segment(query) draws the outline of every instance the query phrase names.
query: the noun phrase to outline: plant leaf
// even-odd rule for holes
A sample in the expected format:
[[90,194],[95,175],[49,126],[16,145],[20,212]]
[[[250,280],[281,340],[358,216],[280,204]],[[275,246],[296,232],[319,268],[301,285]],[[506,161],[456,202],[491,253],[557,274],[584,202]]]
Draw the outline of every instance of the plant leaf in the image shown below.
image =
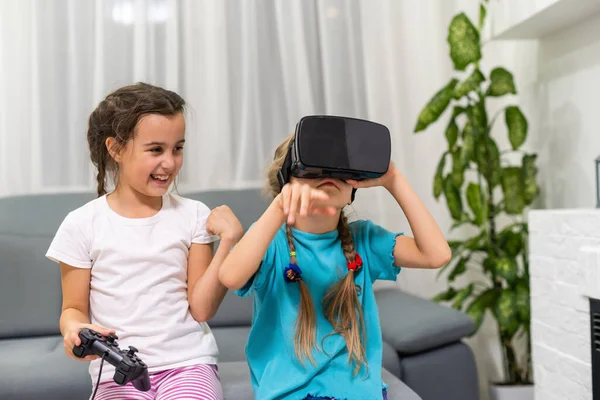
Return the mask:
[[468,186],[466,191],[467,201],[469,206],[475,217],[475,222],[477,225],[481,225],[484,219],[483,211],[483,207],[480,187],[478,184],[471,182]]
[[481,59],[480,38],[479,33],[475,27],[469,19],[464,13],[460,13],[453,18],[449,27],[448,32],[447,40],[450,46],[450,56],[453,62],[455,70],[464,71],[469,64],[479,61]]
[[424,130],[439,118],[448,106],[452,97],[454,89],[458,82],[458,79],[452,78],[449,83],[437,92],[430,100],[420,113],[414,132],[417,133]]
[[464,243],[463,241],[448,241],[448,245],[449,245],[451,250],[453,253],[457,251]]
[[491,257],[487,257],[483,262],[482,265],[485,272],[491,272],[495,271],[495,258]]
[[530,321],[530,297],[529,286],[524,277],[516,285],[515,291],[516,299],[516,305],[519,319],[524,325],[529,325]]
[[485,236],[485,232],[483,232],[478,235],[475,236],[468,239],[464,242],[466,248],[473,251],[480,250],[481,241]]
[[461,218],[453,223],[450,229],[450,231],[452,231],[457,228],[465,224],[474,222],[470,219],[470,216],[466,213],[464,211],[461,217]]
[[510,72],[503,68],[500,67],[493,69],[490,75],[490,80],[491,82],[486,93],[487,96],[495,97],[499,97],[508,94],[516,94],[516,90],[514,82],[513,76]]
[[473,125],[474,133],[477,137],[481,135],[486,131],[488,119],[484,100],[482,99],[481,101],[476,103],[474,106],[470,106],[468,110],[469,119]]
[[445,178],[444,187],[444,194],[446,198],[447,204],[450,211],[452,217],[456,220],[460,220],[462,213],[462,202],[459,190],[454,186],[452,180],[450,176]]
[[500,154],[497,146],[493,139],[488,136],[486,141],[481,136],[476,144],[476,158],[479,169],[486,179],[491,187],[493,188],[500,183],[501,177]]
[[521,214],[525,206],[525,202],[523,194],[523,183],[521,177],[521,168],[517,167],[507,167],[502,169],[502,187],[504,194],[504,211],[508,214],[516,215],[517,214]]
[[513,150],[517,150],[524,142],[527,136],[528,127],[528,123],[525,117],[517,106],[508,106],[505,111],[505,120],[508,130],[509,140],[513,149]]
[[474,284],[472,283],[467,286],[460,290],[459,290],[454,299],[452,306],[454,309],[461,310],[463,306],[465,300],[473,293]]
[[464,96],[471,92],[476,90],[480,85],[481,83],[485,81],[485,77],[477,67],[467,78],[457,85],[454,92],[454,98],[459,99]]
[[534,199],[538,196],[539,192],[539,187],[536,181],[537,169],[535,163],[537,156],[536,154],[524,154],[522,162],[523,186],[523,192],[524,200],[527,205],[530,205]]
[[480,4],[479,21],[478,29],[480,32],[482,28],[483,28],[486,16],[486,9],[483,4]]
[[523,238],[521,233],[514,232],[511,230],[506,230],[501,232],[498,236],[498,244],[501,249],[510,257],[514,258],[520,253],[523,248]]
[[445,134],[448,143],[448,147],[451,151],[453,149],[457,141],[458,137],[459,130],[457,125],[454,119],[451,119],[450,123],[449,124],[446,129]]
[[448,276],[448,280],[449,282],[453,282],[457,276],[459,276],[465,272],[466,272],[466,265],[469,259],[469,257],[462,257],[456,264],[455,266]]
[[440,293],[434,297],[433,296],[432,301],[437,302],[448,301],[452,300],[457,293],[457,292],[454,288],[450,287],[445,291]]
[[472,335],[476,333],[481,325],[485,312],[487,308],[491,307],[495,300],[496,295],[496,291],[493,289],[488,289],[473,300],[467,308],[466,312],[475,322],[476,328]]
[[460,106],[454,106],[452,116],[453,121],[457,116],[458,116],[463,113],[467,110],[467,108]]
[[516,296],[512,290],[508,289],[503,289],[497,299],[494,308],[494,313],[500,328],[500,330],[510,338],[515,334],[519,327],[519,323],[517,311]]
[[465,165],[462,161],[462,150],[459,146],[452,154],[452,160],[453,160],[451,176],[453,185],[460,190],[464,181],[464,173]]
[[433,191],[435,199],[437,200],[441,194],[444,186],[443,172],[445,165],[445,161],[447,153],[446,151],[442,156],[438,164],[434,178],[434,184]]
[[444,272],[447,269],[461,256],[462,252],[463,251],[459,248],[462,246],[463,242],[457,242],[449,241],[448,243],[451,249],[452,255],[452,256],[449,262],[445,264],[442,268],[440,268],[435,278],[439,278]]
[[477,332],[483,321],[484,315],[486,308],[482,303],[475,299],[467,308],[466,313],[475,321],[476,328],[472,335],[473,335]]
[[473,159],[474,150],[475,146],[475,138],[473,130],[469,128],[471,128],[471,121],[467,121],[465,128],[463,131],[463,144],[460,157],[460,161],[463,166],[463,168],[468,166],[469,160]]
[[508,257],[502,257],[497,259],[494,266],[496,275],[497,275],[505,279],[510,285],[513,281],[517,276],[518,272],[518,266],[517,261],[513,259]]

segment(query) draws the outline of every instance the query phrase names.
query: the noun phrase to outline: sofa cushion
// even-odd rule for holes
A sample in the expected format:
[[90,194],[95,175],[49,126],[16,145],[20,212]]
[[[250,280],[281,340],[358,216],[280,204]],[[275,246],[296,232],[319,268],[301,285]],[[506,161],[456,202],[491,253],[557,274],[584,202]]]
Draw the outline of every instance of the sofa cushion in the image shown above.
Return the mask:
[[88,363],[72,360],[64,353],[62,337],[58,336],[0,340],[0,399],[7,400],[22,400],[47,399],[55,400],[74,399],[86,399],[90,396],[92,384],[88,369]]
[[406,357],[402,360],[402,366],[404,373],[402,378],[404,382],[426,399],[463,400],[480,400],[479,385],[476,363],[471,348],[462,342],[455,343],[426,352]]
[[216,314],[208,323],[210,327],[221,327],[244,326],[250,326],[252,319],[253,299],[251,296],[244,298],[237,296],[231,289],[226,295]]
[[84,204],[95,197],[92,193],[69,193],[61,194],[9,197],[0,199],[0,268],[2,275],[0,282],[0,304],[9,304],[9,307],[0,307],[0,338],[27,336],[40,336],[58,334],[61,302],[60,270],[57,264],[45,258],[45,254],[51,241],[60,224],[68,212]]
[[383,344],[383,348],[382,363],[383,367],[395,376],[401,379],[403,378],[402,374],[401,357],[393,347],[389,344],[384,341]]
[[246,360],[245,349],[250,330],[250,326],[230,327],[211,327],[213,332],[219,349],[219,362],[244,361]]
[[61,309],[61,286],[60,269],[58,265],[45,258],[45,253],[52,238],[44,236],[33,236],[27,237],[0,233],[0,269],[2,273],[0,280],[0,304],[5,305],[0,308],[0,338],[27,336],[59,335],[59,321]]
[[253,391],[251,383],[249,369],[247,363],[243,361],[238,361],[234,362],[220,362],[218,366],[220,379],[223,389],[224,399],[230,400],[249,400],[253,398]]
[[379,310],[383,339],[392,346],[401,354],[413,354],[457,341],[471,334],[475,329],[474,321],[464,313],[403,292],[396,288],[387,288],[376,290],[376,297]]
[[61,222],[69,212],[83,205],[96,197],[93,193],[66,193],[62,194],[55,194],[28,196],[20,196],[4,198],[0,198],[0,233],[16,235],[37,236],[43,235],[53,237]]
[[384,382],[388,385],[387,393],[388,400],[421,400],[421,397],[415,393],[415,392],[399,379],[384,368],[382,371],[382,378]]

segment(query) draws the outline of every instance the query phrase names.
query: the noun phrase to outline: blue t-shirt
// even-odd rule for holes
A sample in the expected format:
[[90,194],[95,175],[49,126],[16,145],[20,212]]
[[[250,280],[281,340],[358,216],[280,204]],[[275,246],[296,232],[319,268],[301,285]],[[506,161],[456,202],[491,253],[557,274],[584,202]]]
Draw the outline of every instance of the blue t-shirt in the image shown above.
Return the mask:
[[356,251],[363,260],[363,268],[355,275],[355,283],[360,286],[359,299],[363,309],[366,334],[365,346],[368,368],[362,367],[358,374],[353,375],[354,365],[349,364],[345,341],[339,334],[331,335],[323,342],[323,338],[334,330],[322,312],[322,300],[330,288],[347,274],[347,264],[337,230],[321,234],[314,234],[292,229],[298,266],[302,269],[302,277],[313,299],[317,318],[316,329],[318,351],[312,351],[316,366],[304,357],[303,366],[294,351],[295,324],[298,313],[300,294],[298,283],[288,283],[284,277],[284,270],[289,265],[290,257],[285,225],[278,231],[266,252],[259,269],[251,280],[236,293],[242,297],[254,294],[253,322],[246,349],[246,354],[256,399],[300,400],[308,396],[328,396],[337,399],[382,400],[382,389],[386,387],[381,378],[382,358],[382,336],[376,302],[372,285],[376,279],[395,280],[401,268],[394,265],[393,249],[398,235],[370,222],[361,220],[349,224]]

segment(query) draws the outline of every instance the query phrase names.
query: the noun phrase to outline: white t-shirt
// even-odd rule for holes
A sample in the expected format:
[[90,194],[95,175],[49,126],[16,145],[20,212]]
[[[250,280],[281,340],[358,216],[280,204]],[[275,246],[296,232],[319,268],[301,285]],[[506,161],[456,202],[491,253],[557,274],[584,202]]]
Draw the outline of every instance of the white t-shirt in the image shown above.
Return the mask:
[[[122,217],[109,207],[106,196],[100,197],[69,213],[60,226],[46,255],[50,259],[79,268],[91,268],[90,299],[91,323],[116,330],[119,348],[127,350],[130,345],[137,348],[139,357],[148,365],[149,372],[164,370],[197,364],[217,364],[218,350],[216,341],[208,325],[204,322],[197,322],[191,314],[187,297],[187,263],[191,243],[211,243],[219,238],[207,233],[205,226],[210,209],[200,202],[167,194],[163,198],[163,206],[158,213],[148,218],[133,219]],[[106,361],[103,367],[101,382],[112,380],[115,368]],[[95,384],[98,375],[100,359],[90,363],[90,374]]]

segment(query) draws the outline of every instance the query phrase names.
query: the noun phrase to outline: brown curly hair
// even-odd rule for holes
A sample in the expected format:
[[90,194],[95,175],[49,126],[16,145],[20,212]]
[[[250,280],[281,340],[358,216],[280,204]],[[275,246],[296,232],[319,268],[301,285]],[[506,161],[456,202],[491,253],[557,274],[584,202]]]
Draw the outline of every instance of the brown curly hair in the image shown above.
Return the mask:
[[184,111],[185,100],[176,93],[163,88],[140,82],[135,84],[122,87],[107,95],[90,115],[88,122],[87,137],[91,160],[97,169],[97,192],[98,196],[106,194],[107,172],[112,173],[113,182],[117,181],[118,166],[110,155],[106,145],[106,139],[110,137],[115,138],[116,142],[114,151],[118,152],[125,146],[128,141],[134,137],[137,124],[140,118],[148,114],[158,114],[168,116],[173,116]]

